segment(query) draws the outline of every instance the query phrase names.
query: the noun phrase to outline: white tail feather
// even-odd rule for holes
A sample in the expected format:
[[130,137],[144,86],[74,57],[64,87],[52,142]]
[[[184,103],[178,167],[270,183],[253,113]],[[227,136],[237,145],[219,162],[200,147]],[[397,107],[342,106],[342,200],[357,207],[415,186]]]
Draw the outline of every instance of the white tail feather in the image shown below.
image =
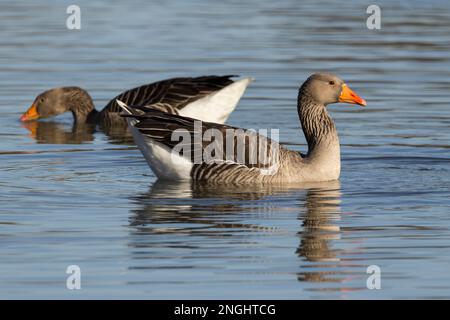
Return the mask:
[[[139,121],[131,117],[126,118],[135,141],[150,167],[158,178],[172,180],[186,180],[191,179],[190,175],[193,165],[192,161],[179,155],[175,154],[167,147],[146,136],[142,135],[134,125]],[[218,91],[210,94],[187,105],[179,111],[179,115],[193,118],[205,121],[220,123],[224,123],[235,108],[248,85],[255,79],[252,78],[245,78],[234,82]],[[128,106],[121,101],[117,100],[116,101],[126,114],[133,114]]]
[[132,113],[128,107],[128,105],[120,100],[118,99],[116,99],[117,104],[121,107],[122,111],[126,114],[132,114]]
[[237,105],[241,97],[244,93],[247,87],[254,79],[252,78],[243,78],[245,79],[238,80],[218,91],[212,93],[187,105],[179,111],[180,115],[205,121],[218,123],[222,124],[226,122],[226,121]]

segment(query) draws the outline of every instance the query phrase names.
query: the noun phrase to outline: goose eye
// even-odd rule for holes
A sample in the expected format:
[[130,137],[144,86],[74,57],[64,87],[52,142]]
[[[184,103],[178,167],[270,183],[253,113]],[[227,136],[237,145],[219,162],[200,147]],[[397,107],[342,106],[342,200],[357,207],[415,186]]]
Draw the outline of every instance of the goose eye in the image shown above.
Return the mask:
[[333,81],[329,81],[330,86],[331,85],[334,85],[336,83]]

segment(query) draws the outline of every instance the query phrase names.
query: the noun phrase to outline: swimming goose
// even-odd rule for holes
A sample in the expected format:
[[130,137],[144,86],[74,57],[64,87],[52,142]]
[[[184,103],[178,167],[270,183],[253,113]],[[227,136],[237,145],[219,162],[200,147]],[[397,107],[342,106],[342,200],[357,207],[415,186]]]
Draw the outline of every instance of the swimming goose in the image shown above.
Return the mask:
[[118,102],[124,110],[123,115],[127,119],[135,140],[151,168],[159,179],[203,181],[210,183],[288,183],[329,181],[338,179],[340,174],[340,146],[336,128],[326,109],[329,104],[341,102],[365,106],[367,102],[355,93],[337,76],[324,73],[317,73],[309,77],[299,89],[297,109],[300,121],[308,146],[308,152],[304,154],[289,150],[270,139],[253,131],[247,131],[229,126],[210,122],[201,122],[191,118],[155,111],[147,111],[141,107],[134,107]]
[[86,123],[112,126],[127,125],[125,119],[119,116],[120,109],[116,101],[118,99],[128,104],[134,104],[156,109],[174,114],[178,114],[211,122],[224,123],[237,104],[252,79],[246,78],[234,82],[229,74],[225,76],[204,76],[192,78],[174,78],[145,85],[125,91],[110,101],[101,112],[97,111],[90,96],[84,89],[77,87],[64,87],[54,88],[37,95],[31,107],[20,117],[21,122],[54,116],[70,111],[73,115],[75,123]]

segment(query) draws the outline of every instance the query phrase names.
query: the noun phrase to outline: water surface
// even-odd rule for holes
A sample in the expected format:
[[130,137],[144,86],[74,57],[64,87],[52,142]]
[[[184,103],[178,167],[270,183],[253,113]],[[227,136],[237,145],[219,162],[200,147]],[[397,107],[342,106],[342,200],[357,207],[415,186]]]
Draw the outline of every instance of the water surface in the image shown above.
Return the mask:
[[[0,3],[0,283],[1,298],[278,298],[297,299],[336,298],[340,299],[383,298],[450,298],[450,108],[450,7],[449,2],[379,1],[382,12],[382,29],[377,31],[366,29],[366,4],[354,1],[336,3],[324,1],[222,1],[213,5],[210,1],[78,1],[82,11],[82,30],[72,32],[65,27],[67,1],[48,1]],[[306,149],[295,111],[297,89],[310,73],[323,70],[337,73],[370,104],[365,109],[342,104],[329,107],[338,128],[342,147],[342,173],[340,181],[308,185],[278,187],[214,188],[157,182],[137,148],[128,140],[99,131],[73,131],[70,114],[36,124],[21,124],[18,119],[39,92],[54,86],[77,85],[89,90],[99,108],[124,89],[174,76],[213,74],[238,74],[256,78],[228,123],[246,128],[280,128],[281,141],[297,151]],[[82,272],[82,290],[66,290],[66,268],[70,265],[79,265]],[[368,290],[366,268],[372,264],[382,268],[382,290]]]

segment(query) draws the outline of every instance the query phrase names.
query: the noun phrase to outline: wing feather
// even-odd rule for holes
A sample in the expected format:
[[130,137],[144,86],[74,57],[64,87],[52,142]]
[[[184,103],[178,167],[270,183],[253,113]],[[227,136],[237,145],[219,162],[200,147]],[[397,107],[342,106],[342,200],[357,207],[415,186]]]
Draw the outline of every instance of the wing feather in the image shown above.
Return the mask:
[[[227,180],[233,180],[232,182],[249,179],[254,179],[273,169],[278,170],[280,155],[285,149],[275,141],[253,131],[220,124],[202,121],[154,110],[149,110],[143,115],[123,115],[136,118],[138,122],[133,126],[142,134],[168,147],[173,151],[183,150],[181,156],[188,158],[194,165],[190,176],[196,180],[218,181]],[[173,133],[179,130],[189,136],[188,142],[174,138]],[[210,139],[204,139],[208,135],[207,131],[214,129],[217,135],[211,135]],[[224,152],[215,152],[220,150]],[[200,151],[200,159],[198,156]]]
[[190,103],[221,89],[234,82],[231,78],[236,76],[234,75],[216,76],[213,75],[209,76],[177,78],[168,79],[134,88],[126,91],[113,98],[105,107],[102,112],[119,112],[120,108],[116,101],[117,99],[129,105],[152,106],[157,106],[165,108],[181,109]]

